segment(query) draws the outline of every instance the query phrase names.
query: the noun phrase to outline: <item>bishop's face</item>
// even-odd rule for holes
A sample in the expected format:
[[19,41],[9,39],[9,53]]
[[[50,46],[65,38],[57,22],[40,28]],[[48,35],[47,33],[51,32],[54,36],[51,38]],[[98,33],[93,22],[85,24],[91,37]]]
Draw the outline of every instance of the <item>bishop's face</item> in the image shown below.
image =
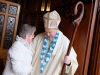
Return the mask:
[[56,35],[57,29],[58,28],[45,28],[45,32],[48,38],[51,39]]

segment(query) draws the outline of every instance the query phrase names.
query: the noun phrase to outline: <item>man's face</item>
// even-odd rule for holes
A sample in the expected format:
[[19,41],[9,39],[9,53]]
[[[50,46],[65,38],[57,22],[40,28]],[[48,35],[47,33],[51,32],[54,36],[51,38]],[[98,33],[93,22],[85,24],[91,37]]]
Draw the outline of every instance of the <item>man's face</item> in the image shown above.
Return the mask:
[[57,29],[58,28],[45,28],[45,32],[48,38],[51,39],[56,35]]

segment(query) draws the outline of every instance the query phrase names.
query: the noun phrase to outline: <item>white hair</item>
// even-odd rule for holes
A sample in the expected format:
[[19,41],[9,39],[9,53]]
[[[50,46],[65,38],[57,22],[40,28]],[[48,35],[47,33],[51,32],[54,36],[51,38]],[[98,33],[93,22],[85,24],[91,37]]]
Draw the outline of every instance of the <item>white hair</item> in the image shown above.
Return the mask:
[[21,29],[19,31],[19,36],[23,38],[27,35],[26,34],[32,35],[32,33],[36,31],[36,27],[34,26],[32,26],[28,24],[23,24],[25,25],[22,25]]

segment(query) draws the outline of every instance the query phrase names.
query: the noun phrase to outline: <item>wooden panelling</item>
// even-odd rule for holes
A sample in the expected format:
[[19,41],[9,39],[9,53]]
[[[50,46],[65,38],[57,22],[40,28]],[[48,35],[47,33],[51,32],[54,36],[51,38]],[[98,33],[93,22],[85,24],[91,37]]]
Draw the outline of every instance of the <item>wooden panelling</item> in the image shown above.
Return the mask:
[[94,34],[94,38],[92,47],[91,58],[90,62],[88,75],[100,75],[100,13],[99,11],[97,21]]
[[[15,40],[17,30],[19,15],[20,9],[20,5],[12,2],[6,1],[2,1],[0,0],[0,5],[1,3],[0,10],[0,17],[1,15],[4,16],[4,19],[0,18],[0,26],[2,26],[2,33],[0,30],[0,33],[3,35],[0,35],[1,39],[0,37],[0,75],[2,75],[3,70],[5,67],[7,56],[7,52],[10,47]],[[2,5],[3,3],[4,5],[5,6]],[[2,10],[3,8],[4,10],[5,11]],[[3,24],[2,22],[3,20]]]

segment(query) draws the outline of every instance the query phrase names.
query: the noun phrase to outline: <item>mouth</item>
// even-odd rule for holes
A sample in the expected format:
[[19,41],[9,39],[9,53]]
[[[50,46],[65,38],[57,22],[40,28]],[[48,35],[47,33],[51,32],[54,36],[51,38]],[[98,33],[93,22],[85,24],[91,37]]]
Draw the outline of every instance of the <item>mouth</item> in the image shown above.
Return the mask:
[[50,39],[54,39],[53,38],[49,36],[48,38]]
[[51,38],[49,35],[48,38]]

